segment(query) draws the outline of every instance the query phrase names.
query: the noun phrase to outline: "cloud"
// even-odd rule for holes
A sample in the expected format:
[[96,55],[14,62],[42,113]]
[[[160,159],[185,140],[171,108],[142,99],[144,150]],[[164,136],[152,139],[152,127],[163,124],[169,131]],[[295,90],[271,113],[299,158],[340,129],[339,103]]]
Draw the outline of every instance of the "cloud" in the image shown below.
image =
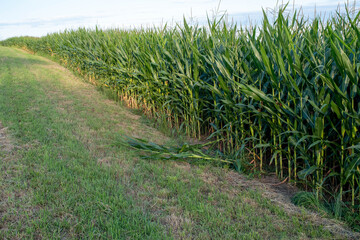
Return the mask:
[[27,25],[28,26],[36,27],[46,25],[56,25],[60,24],[79,23],[85,22],[87,21],[96,19],[100,17],[109,17],[107,16],[68,16],[66,17],[58,17],[50,19],[27,19],[22,21],[6,22],[0,22],[0,27],[8,27],[23,26]]

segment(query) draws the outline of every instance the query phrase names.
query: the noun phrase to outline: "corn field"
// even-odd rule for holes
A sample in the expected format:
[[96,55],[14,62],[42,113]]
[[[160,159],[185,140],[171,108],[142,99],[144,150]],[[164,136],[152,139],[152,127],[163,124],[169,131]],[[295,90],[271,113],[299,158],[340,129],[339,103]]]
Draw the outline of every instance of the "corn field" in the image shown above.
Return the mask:
[[[183,24],[171,27],[131,30],[120,30],[80,29],[51,34],[41,38],[14,38],[4,41],[2,45],[15,45],[57,56],[68,66],[106,86],[114,89],[120,98],[131,107],[142,109],[146,115],[156,118],[194,138],[216,140],[220,151],[224,154],[240,157],[246,155],[256,171],[274,171],[280,179],[303,185],[314,190],[319,198],[323,196],[339,197],[355,210],[360,204],[360,135],[358,131],[360,124],[360,93],[359,89],[360,59],[360,42],[359,13],[348,10],[325,20],[318,17],[311,21],[296,13],[289,14],[284,7],[271,18],[265,14],[261,26],[245,27],[227,23],[223,18],[208,21],[208,26],[189,24],[184,19]],[[239,163],[234,162],[235,167],[240,168]]]

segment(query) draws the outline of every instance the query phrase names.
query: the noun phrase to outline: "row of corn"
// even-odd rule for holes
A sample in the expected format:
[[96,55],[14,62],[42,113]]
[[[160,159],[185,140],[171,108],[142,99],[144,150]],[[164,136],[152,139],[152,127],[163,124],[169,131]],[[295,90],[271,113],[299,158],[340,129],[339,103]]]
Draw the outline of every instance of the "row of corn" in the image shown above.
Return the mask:
[[239,157],[246,156],[253,168],[260,172],[272,170],[282,179],[303,184],[313,189],[319,198],[326,196],[339,197],[350,206],[357,209],[360,199],[360,135],[358,131],[360,124],[360,93],[359,89],[360,63],[360,42],[359,13],[348,10],[325,20],[318,18],[310,21],[296,13],[290,14],[284,9],[280,9],[276,15],[269,17],[264,13],[264,18],[261,26],[244,28],[220,19],[209,20],[206,26],[188,24],[185,19],[183,24],[171,27],[131,30],[120,30],[80,29],[51,34],[41,38],[14,38],[4,41],[2,45],[16,45],[56,55],[67,65],[113,89],[129,106],[142,109],[147,115],[157,118],[174,128],[178,128],[191,137],[215,139],[221,153]]

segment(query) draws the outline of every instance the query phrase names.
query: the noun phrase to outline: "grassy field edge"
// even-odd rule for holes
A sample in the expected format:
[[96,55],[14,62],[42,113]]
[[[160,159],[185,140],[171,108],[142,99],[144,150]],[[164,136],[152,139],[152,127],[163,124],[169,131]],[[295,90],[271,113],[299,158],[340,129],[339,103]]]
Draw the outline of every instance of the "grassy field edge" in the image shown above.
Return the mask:
[[[247,187],[231,184],[226,170],[206,166],[192,167],[185,163],[163,162],[151,162],[139,159],[138,153],[125,148],[110,147],[119,135],[128,134],[140,136],[159,142],[173,141],[154,129],[141,123],[138,116],[109,100],[93,87],[58,65],[37,56],[23,53],[18,50],[0,47],[0,120],[14,140],[15,148],[9,152],[3,152],[1,160],[1,227],[0,236],[5,239],[24,238],[124,238],[151,239],[178,238],[189,239],[193,238],[206,239],[221,237],[225,239],[269,239],[341,238],[341,235],[333,235],[321,225],[314,225],[307,214],[301,213],[290,215],[264,197],[257,191]],[[17,217],[13,218],[15,212]]]

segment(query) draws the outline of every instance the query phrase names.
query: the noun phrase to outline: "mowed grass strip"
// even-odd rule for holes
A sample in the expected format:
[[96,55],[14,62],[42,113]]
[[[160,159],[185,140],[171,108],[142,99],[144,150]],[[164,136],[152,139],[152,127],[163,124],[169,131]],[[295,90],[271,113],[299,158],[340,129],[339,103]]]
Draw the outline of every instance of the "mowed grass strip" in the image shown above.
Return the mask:
[[206,166],[190,166],[185,163],[140,160],[137,153],[129,149],[113,145],[122,134],[140,136],[156,142],[163,143],[175,141],[141,122],[138,116],[105,97],[91,85],[75,77],[71,73],[55,63],[41,57],[27,54],[19,50],[0,47],[0,121],[7,131],[15,147],[11,152],[2,152],[0,163],[0,188],[1,192],[0,215],[0,239],[80,239],[219,239],[299,239],[316,238],[320,239],[341,238],[333,235],[319,224],[315,224],[307,215],[302,213],[290,215],[267,199],[262,197],[260,192],[246,188],[238,188],[229,182],[227,170]]
[[[59,80],[58,76],[46,68],[49,63],[41,59],[12,50],[2,48],[0,55],[3,60],[1,65],[0,100],[1,121],[8,126],[16,139],[19,146],[16,155],[18,163],[12,163],[12,159],[1,162],[2,167],[7,168],[8,164],[14,164],[18,171],[2,171],[4,190],[8,192],[9,199],[2,199],[5,203],[1,220],[2,229],[0,238],[12,239],[17,238],[55,239],[62,238],[110,238],[117,239],[126,237],[137,238],[159,238],[166,236],[163,228],[148,214],[140,208],[135,206],[133,201],[126,197],[125,190],[113,169],[99,167],[97,160],[90,150],[87,141],[92,141],[88,133],[82,133],[86,125],[90,124],[92,129],[100,129],[102,122],[100,118],[96,121],[89,116],[89,122],[78,122],[68,117],[78,114],[80,118],[84,114],[77,112],[80,108],[85,109],[77,99],[71,96],[61,95],[55,93]],[[60,110],[73,101],[74,112],[69,113]],[[12,191],[18,191],[26,196],[20,197]],[[53,79],[55,84],[49,85],[48,79]],[[37,78],[37,73],[44,74],[42,78]]]

